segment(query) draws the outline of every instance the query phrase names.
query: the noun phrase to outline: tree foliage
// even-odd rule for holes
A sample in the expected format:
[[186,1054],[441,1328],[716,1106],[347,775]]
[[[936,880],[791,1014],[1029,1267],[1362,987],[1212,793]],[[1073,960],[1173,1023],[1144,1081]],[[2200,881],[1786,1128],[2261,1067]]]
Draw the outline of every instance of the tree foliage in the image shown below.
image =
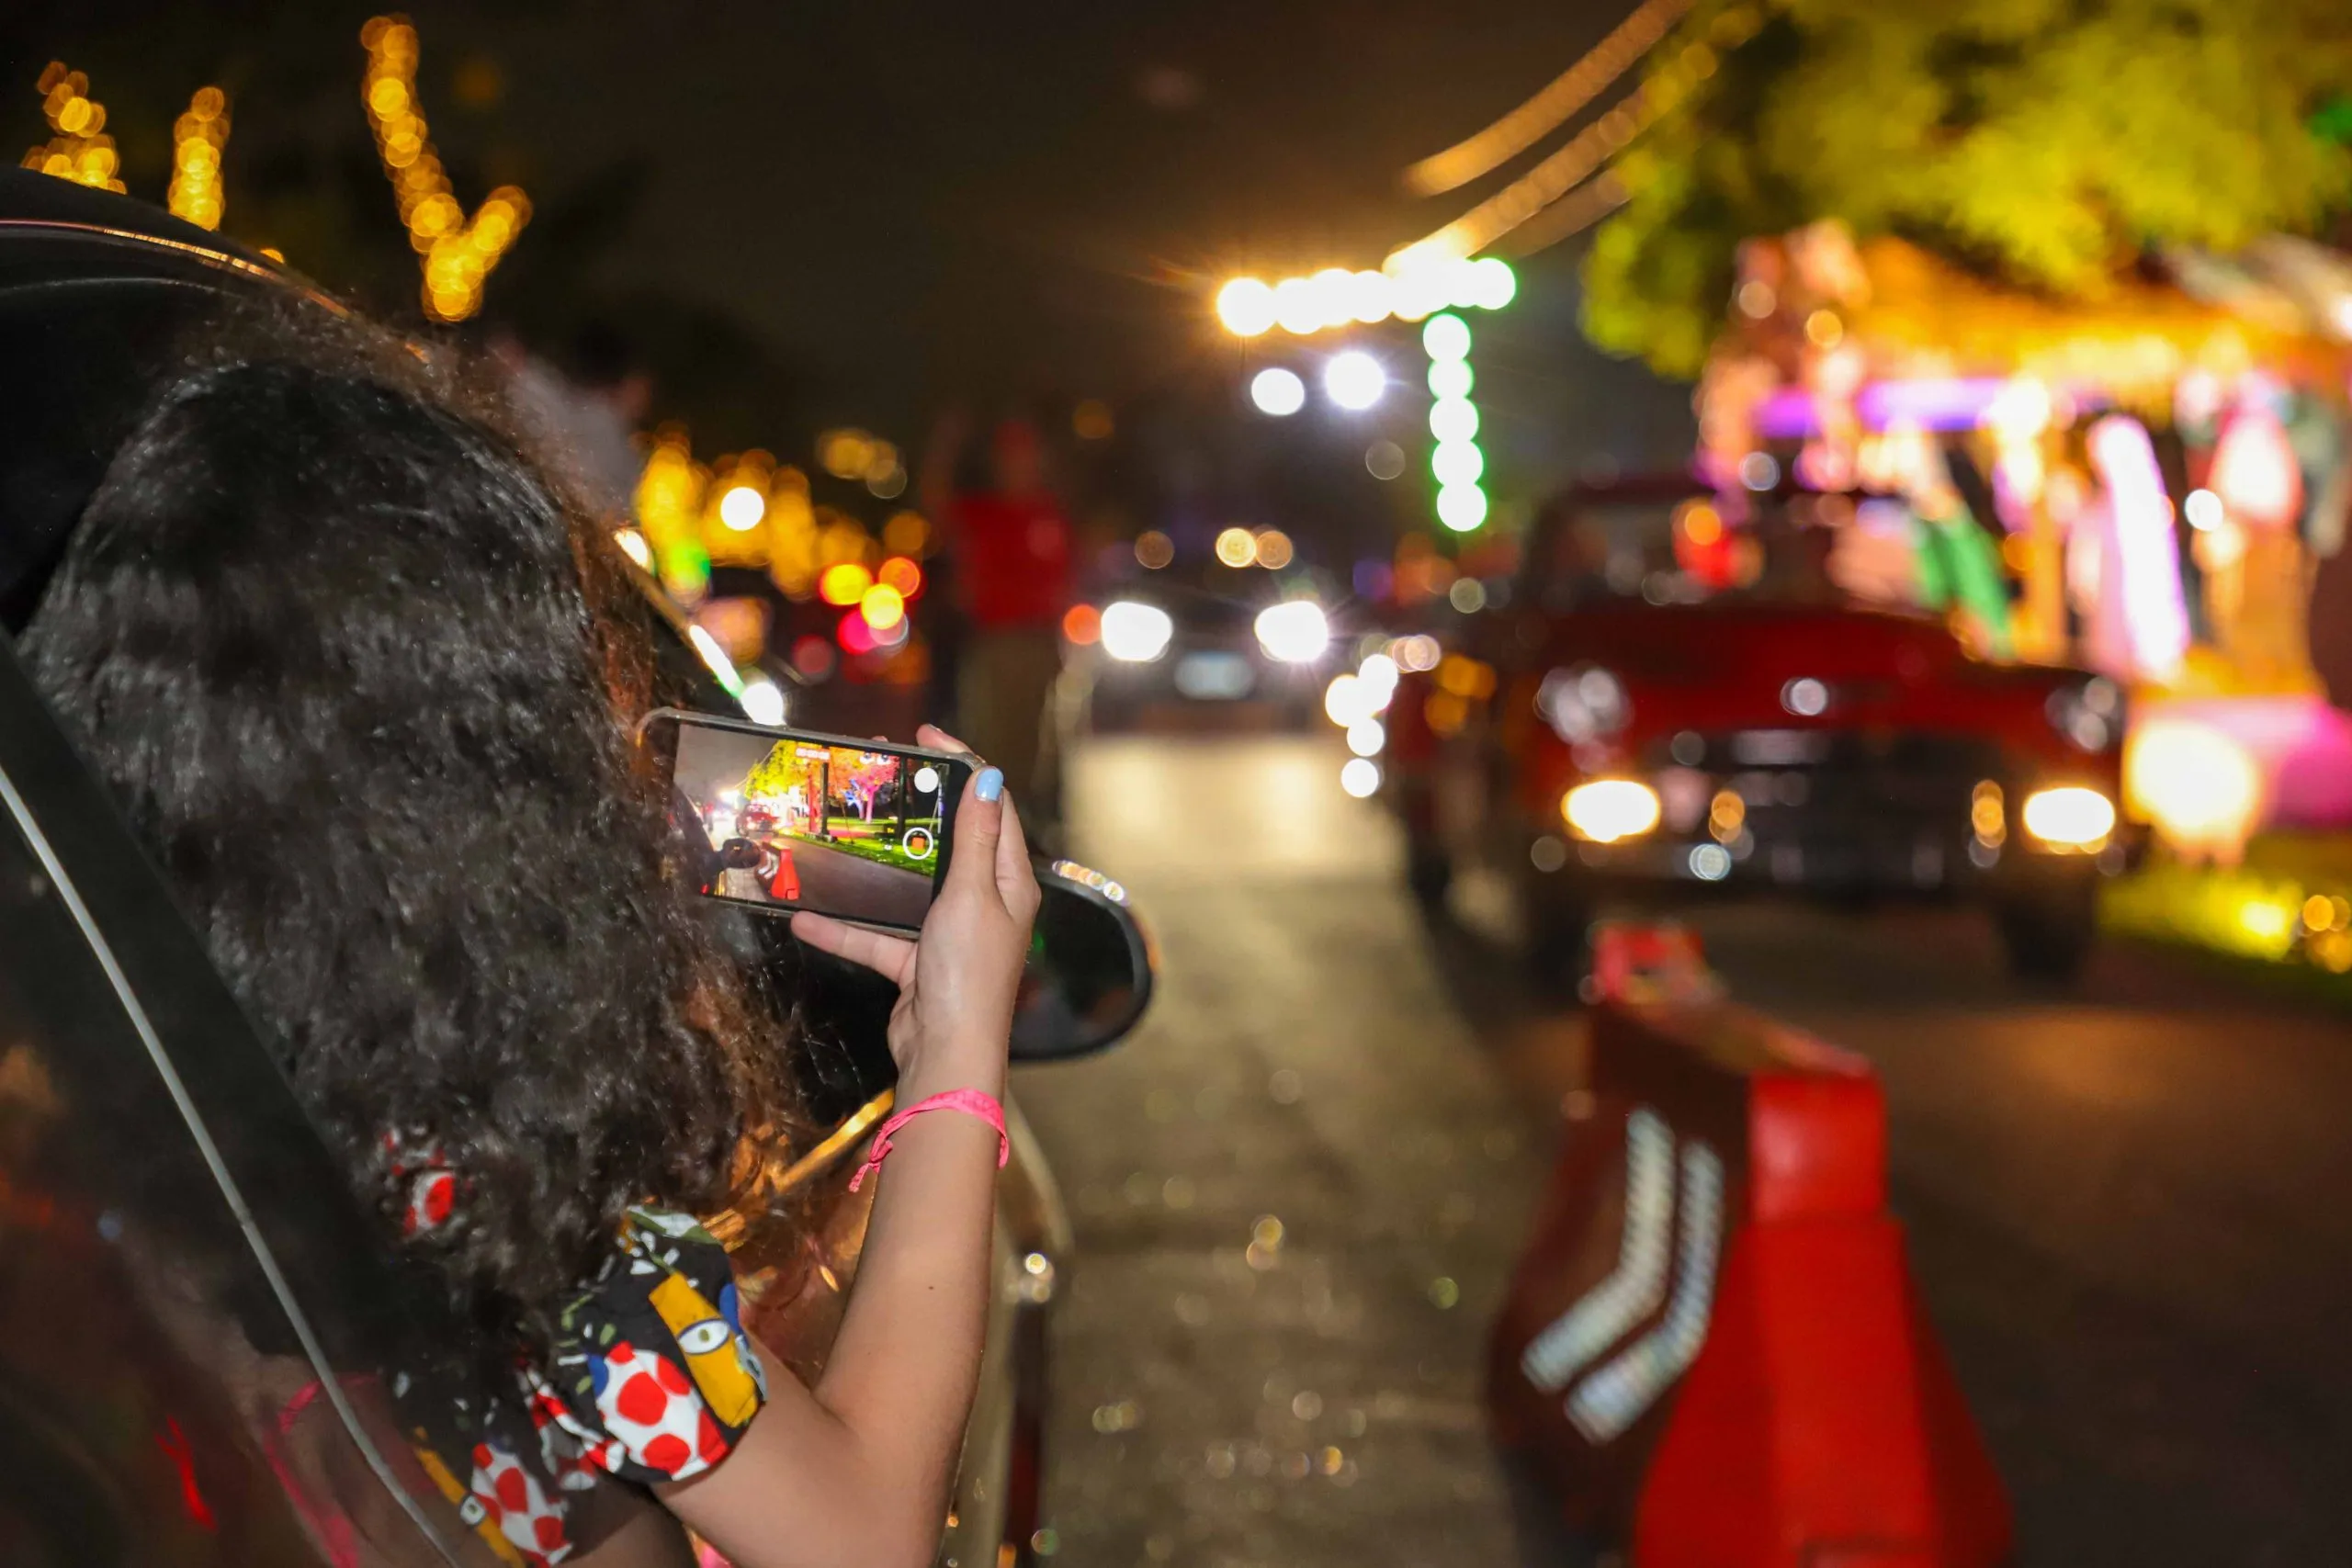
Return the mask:
[[815,767],[814,760],[802,757],[797,742],[783,741],[775,745],[767,755],[747,773],[741,787],[746,799],[777,804],[800,795]]
[[[1963,0],[1930,5],[1867,0],[1777,0],[1761,31],[1724,57],[1713,78],[1619,162],[1631,199],[1599,230],[1586,266],[1588,334],[1606,350],[1639,355],[1665,374],[1695,375],[1724,307],[1739,240],[1825,218],[1842,218],[1860,235],[1895,232],[2016,287],[2087,299],[2152,245],[2183,243],[2228,251],[2270,230],[2308,231],[2352,194],[2352,152],[2322,123],[2352,88],[2352,34],[2338,0]],[[1702,32],[1726,6],[1702,6],[1687,26]]]

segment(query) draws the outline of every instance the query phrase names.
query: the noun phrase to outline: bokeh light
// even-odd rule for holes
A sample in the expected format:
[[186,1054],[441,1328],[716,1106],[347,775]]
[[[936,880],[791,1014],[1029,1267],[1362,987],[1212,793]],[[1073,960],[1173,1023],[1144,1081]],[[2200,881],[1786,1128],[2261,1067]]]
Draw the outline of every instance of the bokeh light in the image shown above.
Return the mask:
[[905,618],[905,600],[897,590],[884,583],[876,582],[868,588],[859,600],[860,615],[878,632],[887,632],[899,626]]
[[1366,450],[1364,459],[1366,469],[1374,479],[1384,481],[1393,480],[1401,475],[1406,466],[1406,457],[1402,447],[1394,441],[1384,439],[1374,442]]
[[1431,317],[1424,326],[1422,339],[1425,350],[1433,361],[1453,361],[1466,358],[1471,345],[1471,334],[1468,326],[1459,316],[1446,313]]
[[1173,619],[1159,607],[1131,601],[1117,601],[1104,608],[1098,622],[1100,640],[1105,653],[1116,660],[1128,662],[1148,662],[1161,658],[1173,636]]
[[1259,278],[1244,276],[1228,281],[1216,295],[1216,309],[1220,321],[1227,331],[1240,337],[1261,336],[1276,323],[1275,289]]
[[1340,784],[1346,794],[1356,798],[1368,798],[1379,790],[1382,774],[1377,764],[1365,757],[1354,757],[1342,766]]
[[1488,501],[1484,491],[1476,484],[1448,485],[1441,489],[1436,499],[1435,510],[1440,522],[1450,530],[1459,533],[1472,532],[1484,523],[1488,513]]
[[819,595],[825,603],[838,607],[860,604],[874,581],[865,565],[852,561],[844,561],[827,568],[819,581]]
[[1345,268],[1329,267],[1315,273],[1306,281],[1317,328],[1336,327],[1352,321],[1357,296],[1353,274]]
[[1441,443],[1455,442],[1465,443],[1474,440],[1479,431],[1479,420],[1475,405],[1462,398],[1441,398],[1432,404],[1428,422],[1430,434]]
[[1293,334],[1306,335],[1321,329],[1323,322],[1314,287],[1307,278],[1295,277],[1283,280],[1272,292],[1276,323]]
[[738,532],[747,532],[757,526],[765,515],[767,508],[765,497],[756,489],[749,485],[738,485],[723,492],[718,503],[719,518],[726,527]]
[[1148,570],[1164,570],[1172,563],[1175,554],[1172,541],[1167,534],[1156,529],[1144,532],[1135,540],[1134,552],[1137,562]]
[[1250,390],[1251,400],[1260,411],[1272,416],[1282,417],[1296,413],[1306,402],[1306,389],[1300,378],[1290,369],[1276,367],[1261,370],[1250,380]]
[[393,186],[397,210],[423,263],[423,303],[429,318],[454,322],[472,317],[481,307],[484,279],[499,264],[531,217],[531,205],[521,188],[507,185],[492,190],[469,220],[459,206],[432,141],[413,83],[420,55],[417,31],[404,17],[378,16],[364,25],[359,37],[369,56],[360,89],[385,175]]
[[1221,531],[1215,541],[1215,553],[1218,560],[1228,567],[1241,568],[1254,564],[1257,547],[1256,538],[1250,529],[1232,525]]
[[1492,310],[1503,309],[1516,297],[1517,282],[1513,270],[1501,258],[1489,256],[1468,263],[1467,269],[1469,303],[1482,309]]
[[779,727],[786,723],[787,708],[785,694],[773,680],[762,674],[745,682],[740,698],[747,716],[756,723]]
[[1379,401],[1386,387],[1386,372],[1371,355],[1360,350],[1350,350],[1332,356],[1324,368],[1324,389],[1330,400],[1343,409],[1359,412],[1372,408]]
[[1475,382],[1474,373],[1466,359],[1433,360],[1427,373],[1427,385],[1433,397],[1439,399],[1464,399],[1469,396]]
[[1482,453],[1475,444],[1466,440],[1445,440],[1438,443],[1431,455],[1430,472],[1442,487],[1473,486],[1483,477],[1485,466]]
[[1292,563],[1295,552],[1293,542],[1282,529],[1270,527],[1260,531],[1254,536],[1253,557],[1256,566],[1271,570],[1279,570]]
[[1061,629],[1064,639],[1075,646],[1091,646],[1101,639],[1102,614],[1092,605],[1082,603],[1072,606],[1063,615]]
[[1294,599],[1266,608],[1256,616],[1253,628],[1262,649],[1270,657],[1284,662],[1306,663],[1318,660],[1329,646],[1330,634],[1328,616],[1319,604],[1306,599]]

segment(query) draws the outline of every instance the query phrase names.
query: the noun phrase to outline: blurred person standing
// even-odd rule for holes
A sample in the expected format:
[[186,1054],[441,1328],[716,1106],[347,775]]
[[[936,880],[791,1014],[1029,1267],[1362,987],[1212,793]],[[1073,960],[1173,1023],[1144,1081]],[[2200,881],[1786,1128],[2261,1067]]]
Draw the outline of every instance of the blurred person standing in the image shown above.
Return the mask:
[[1022,418],[1006,418],[990,434],[984,482],[957,484],[964,431],[961,420],[944,419],[924,458],[923,494],[926,508],[938,522],[966,626],[956,659],[956,720],[968,745],[1005,773],[1009,787],[1031,809],[1033,836],[1051,837],[1060,821],[1056,747],[1046,718],[1048,703],[1061,671],[1060,622],[1071,597],[1072,530],[1058,502],[1045,485],[1043,444],[1035,426]]

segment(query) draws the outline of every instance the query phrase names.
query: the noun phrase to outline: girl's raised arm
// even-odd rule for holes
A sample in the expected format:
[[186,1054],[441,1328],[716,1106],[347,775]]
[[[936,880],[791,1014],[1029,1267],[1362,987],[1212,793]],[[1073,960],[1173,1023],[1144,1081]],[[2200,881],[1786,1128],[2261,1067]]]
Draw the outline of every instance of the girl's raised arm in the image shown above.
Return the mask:
[[[826,1372],[812,1390],[764,1356],[770,1396],[730,1457],[702,1476],[657,1489],[667,1506],[741,1568],[926,1568],[937,1552],[961,1438],[976,1386],[987,1314],[998,1131],[979,1117],[950,1110],[915,1116],[893,1135],[851,1299]],[[969,782],[956,818],[957,851],[919,938],[910,942],[806,913],[794,917],[794,933],[812,945],[874,968],[901,987],[889,1029],[902,1109],[950,1091],[973,1090],[1001,1100],[1012,1016],[1039,897],[1018,818],[993,767]],[[926,726],[922,742],[962,750],[952,739]]]

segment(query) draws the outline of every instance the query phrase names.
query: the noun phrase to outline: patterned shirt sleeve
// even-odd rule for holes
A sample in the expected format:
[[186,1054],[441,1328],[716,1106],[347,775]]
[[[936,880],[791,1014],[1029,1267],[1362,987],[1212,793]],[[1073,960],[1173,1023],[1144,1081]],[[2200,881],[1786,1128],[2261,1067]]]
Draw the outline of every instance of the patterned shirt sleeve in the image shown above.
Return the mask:
[[687,1480],[720,1463],[739,1441],[767,1396],[762,1365],[741,1325],[739,1299],[728,1255],[715,1239],[688,1215],[642,1208],[630,1211],[616,1255],[597,1281],[561,1313],[549,1382],[537,1392],[542,1409],[582,1441],[589,1461],[626,1480],[646,1484]]

